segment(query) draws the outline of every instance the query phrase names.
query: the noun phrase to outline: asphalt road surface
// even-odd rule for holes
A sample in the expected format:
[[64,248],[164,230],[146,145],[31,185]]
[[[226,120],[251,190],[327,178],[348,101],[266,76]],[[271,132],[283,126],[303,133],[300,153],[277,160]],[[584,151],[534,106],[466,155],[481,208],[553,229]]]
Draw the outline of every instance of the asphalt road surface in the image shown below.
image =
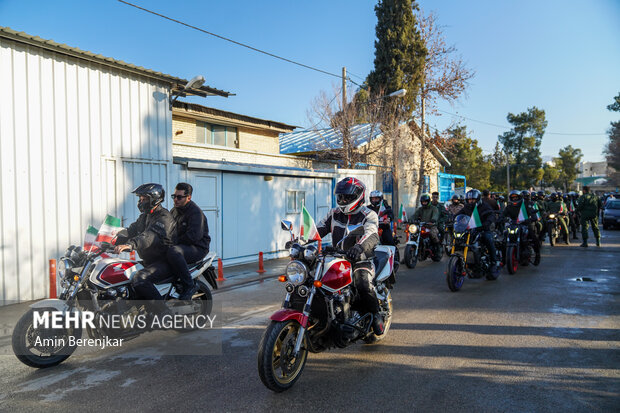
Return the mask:
[[[147,334],[131,342],[129,347],[74,355],[58,367],[42,370],[28,368],[11,355],[0,356],[0,411],[172,411],[204,410],[213,411],[360,411],[573,412],[620,411],[620,231],[604,231],[604,247],[583,249],[576,246],[543,247],[542,263],[537,267],[520,268],[514,276],[504,271],[497,281],[467,280],[459,293],[448,292],[444,272],[446,263],[421,262],[413,271],[402,266],[393,292],[394,316],[389,336],[378,345],[357,345],[310,355],[301,378],[291,390],[277,395],[264,387],[257,374],[257,347],[270,314],[279,307],[284,296],[282,284],[270,280],[216,294],[213,298],[220,304],[219,329],[182,334],[172,332]],[[193,356],[164,356],[156,350],[166,339],[209,343],[211,355]]]

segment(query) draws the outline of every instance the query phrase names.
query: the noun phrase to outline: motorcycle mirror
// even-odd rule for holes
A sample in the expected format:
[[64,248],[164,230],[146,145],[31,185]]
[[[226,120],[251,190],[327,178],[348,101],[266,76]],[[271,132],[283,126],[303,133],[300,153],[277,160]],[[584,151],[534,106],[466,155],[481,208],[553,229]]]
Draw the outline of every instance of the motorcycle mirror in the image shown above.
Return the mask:
[[281,226],[282,230],[291,231],[292,229],[292,222],[290,221],[285,220],[281,220]]

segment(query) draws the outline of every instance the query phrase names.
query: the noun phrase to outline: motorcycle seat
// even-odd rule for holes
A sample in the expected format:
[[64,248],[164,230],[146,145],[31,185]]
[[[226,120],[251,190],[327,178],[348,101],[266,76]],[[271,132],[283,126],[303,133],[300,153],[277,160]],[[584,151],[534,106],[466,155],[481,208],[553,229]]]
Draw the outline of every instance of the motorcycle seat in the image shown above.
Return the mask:
[[375,268],[375,274],[380,274],[381,272],[384,268],[387,263],[389,258],[389,254],[383,251],[375,250],[375,256],[373,257],[373,261]]

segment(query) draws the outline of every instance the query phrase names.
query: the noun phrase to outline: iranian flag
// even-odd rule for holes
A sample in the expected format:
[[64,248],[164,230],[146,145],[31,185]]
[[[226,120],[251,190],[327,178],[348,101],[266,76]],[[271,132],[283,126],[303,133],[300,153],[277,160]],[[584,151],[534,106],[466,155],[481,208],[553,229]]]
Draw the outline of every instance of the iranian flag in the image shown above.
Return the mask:
[[121,219],[117,218],[110,215],[106,215],[106,217],[98,232],[95,242],[100,243],[105,242],[110,243],[111,241],[121,228]]
[[563,201],[560,201],[560,208],[559,212],[560,214],[565,212],[564,207],[565,205]]
[[525,203],[523,200],[521,203],[521,206],[518,217],[517,218],[517,223],[523,222],[529,218],[525,205]]
[[300,233],[300,238],[308,241],[315,240],[320,241],[322,237],[320,237],[314,220],[304,206],[302,206],[301,218]]
[[407,222],[407,218],[406,211],[403,207],[403,204],[400,205],[399,216],[399,221],[400,223],[405,222]]
[[574,205],[572,199],[569,206],[569,211],[572,212],[575,210]]
[[537,203],[534,203],[533,207],[536,212],[536,218],[540,220],[541,218],[540,211]]
[[98,234],[98,230],[94,227],[93,226],[89,226],[84,237],[84,241],[83,248],[85,250],[89,249],[88,250],[92,249],[93,246],[96,246],[96,239]]
[[482,222],[478,211],[477,204],[474,208],[467,226],[467,229],[473,229],[477,228],[482,227]]

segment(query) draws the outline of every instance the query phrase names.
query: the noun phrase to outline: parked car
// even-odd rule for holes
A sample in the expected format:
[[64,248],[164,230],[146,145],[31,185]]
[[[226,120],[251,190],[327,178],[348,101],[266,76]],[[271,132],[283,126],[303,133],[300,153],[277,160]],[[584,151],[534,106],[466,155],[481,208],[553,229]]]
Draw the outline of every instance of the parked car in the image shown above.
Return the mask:
[[620,226],[620,199],[609,199],[606,203],[605,207],[603,211],[603,228],[606,229],[610,228],[612,226]]

